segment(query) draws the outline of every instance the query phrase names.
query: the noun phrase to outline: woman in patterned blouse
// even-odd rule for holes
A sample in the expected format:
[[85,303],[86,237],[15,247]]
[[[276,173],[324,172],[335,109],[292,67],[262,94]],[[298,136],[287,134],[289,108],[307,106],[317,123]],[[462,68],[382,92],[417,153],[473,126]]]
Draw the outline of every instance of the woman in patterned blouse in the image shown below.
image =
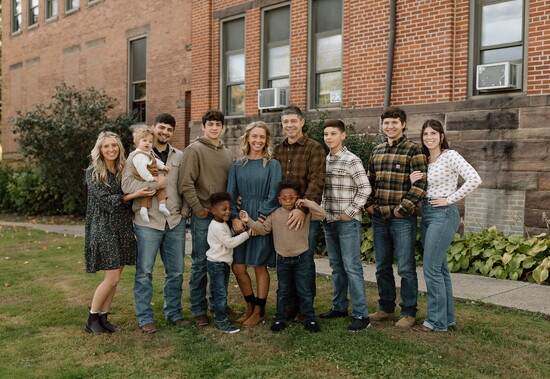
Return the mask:
[[[481,179],[473,167],[457,152],[450,149],[441,123],[436,120],[428,120],[423,125],[421,134],[423,151],[428,159],[428,170],[427,175],[428,189],[422,205],[422,212],[421,235],[424,248],[423,261],[424,275],[427,288],[428,300],[427,317],[423,324],[415,326],[413,330],[422,332],[445,331],[456,324],[451,281],[447,263],[446,254],[460,223],[456,202],[464,197],[480,185]],[[423,177],[424,173],[417,171],[411,173],[411,182]],[[457,189],[459,175],[465,180],[464,185]]]
[[121,189],[120,182],[122,174],[126,161],[122,144],[118,135],[111,132],[101,132],[91,153],[92,163],[86,171],[86,180],[88,191],[85,233],[85,250],[86,272],[93,273],[100,270],[104,270],[104,278],[97,288],[94,294],[85,331],[94,334],[110,333],[122,330],[113,325],[106,319],[124,266],[129,264],[135,266],[137,250],[132,223],[131,200],[140,197],[151,196],[155,192],[144,188],[130,195],[124,195]]

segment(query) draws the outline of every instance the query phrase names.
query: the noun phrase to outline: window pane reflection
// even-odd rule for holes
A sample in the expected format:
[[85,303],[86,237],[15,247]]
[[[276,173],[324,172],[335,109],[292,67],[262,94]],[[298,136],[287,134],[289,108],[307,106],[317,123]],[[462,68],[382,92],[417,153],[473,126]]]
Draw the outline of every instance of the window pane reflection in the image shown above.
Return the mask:
[[237,54],[233,55],[229,55],[227,65],[228,63],[228,78],[227,76],[228,83],[244,82],[245,78],[245,54]]
[[273,80],[269,81],[268,86],[270,88],[288,88],[290,87],[289,78],[283,78],[285,79],[281,79]]
[[341,47],[342,37],[341,34],[317,39],[317,46],[316,65],[317,71],[323,70],[334,69],[339,69],[341,66]]
[[239,85],[228,86],[228,92],[227,96],[228,100],[228,108],[229,114],[234,114],[238,113],[240,114],[244,113],[244,108],[245,104],[244,101],[245,87],[243,83]]
[[268,76],[270,77],[289,76],[290,58],[290,48],[289,44],[284,46],[281,46],[269,48],[268,53]]
[[510,43],[522,41],[522,0],[515,0],[488,5],[483,6],[482,15],[482,46],[488,46],[506,43]]
[[513,47],[482,51],[481,54],[481,64],[484,64],[500,62],[516,60],[521,60],[523,57],[523,46],[515,46]]
[[319,94],[318,105],[329,105],[341,102],[342,76],[340,71],[336,72],[326,73],[318,75],[318,82]]

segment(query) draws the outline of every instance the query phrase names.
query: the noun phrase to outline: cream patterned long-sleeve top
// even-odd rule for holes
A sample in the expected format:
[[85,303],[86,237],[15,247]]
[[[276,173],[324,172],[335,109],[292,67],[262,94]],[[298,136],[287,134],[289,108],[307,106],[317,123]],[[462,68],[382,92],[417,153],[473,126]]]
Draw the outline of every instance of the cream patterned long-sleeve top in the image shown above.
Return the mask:
[[[466,196],[481,184],[481,178],[473,167],[457,152],[453,150],[445,149],[435,162],[428,165],[428,182],[427,197],[433,198],[438,197],[446,197],[449,204],[455,203]],[[463,185],[457,189],[459,174],[465,181]]]

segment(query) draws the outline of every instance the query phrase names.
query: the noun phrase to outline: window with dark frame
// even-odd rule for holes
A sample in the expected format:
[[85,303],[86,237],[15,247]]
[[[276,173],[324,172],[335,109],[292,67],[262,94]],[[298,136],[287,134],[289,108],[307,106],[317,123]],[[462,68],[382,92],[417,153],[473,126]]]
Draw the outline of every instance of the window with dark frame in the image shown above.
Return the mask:
[[29,27],[37,24],[38,23],[39,11],[39,1],[37,0],[28,0],[28,25]]
[[[474,42],[473,87],[474,95],[478,95],[483,94],[476,89],[477,66],[480,65],[509,62],[523,65],[525,61],[524,56],[525,17],[525,7],[524,0],[481,0],[475,2],[475,25]],[[508,91],[521,91],[511,87]]]
[[332,107],[337,107],[341,105],[342,83],[342,0],[312,0],[312,20],[311,25],[312,31],[311,35],[312,39],[311,44],[312,48],[311,55],[311,99],[313,108]]
[[222,49],[223,69],[222,75],[223,89],[222,100],[224,104],[224,110],[227,115],[237,115],[244,114],[245,110],[245,18],[244,17],[223,22],[222,27]]
[[57,17],[58,13],[58,1],[56,0],[46,0],[46,19]]
[[263,88],[290,88],[290,82],[289,78],[290,72],[290,7],[289,5],[264,11],[264,48],[263,52],[264,68],[264,79]]
[[71,11],[75,9],[79,8],[79,0],[66,0],[65,7],[65,12]]
[[146,80],[147,58],[147,41],[145,37],[136,39],[130,41],[129,52],[130,86],[129,90],[130,106],[130,111],[135,111],[137,114],[137,121],[141,123],[146,123]]
[[22,17],[22,7],[21,0],[12,0],[12,7],[11,28],[11,32],[14,33],[21,31]]

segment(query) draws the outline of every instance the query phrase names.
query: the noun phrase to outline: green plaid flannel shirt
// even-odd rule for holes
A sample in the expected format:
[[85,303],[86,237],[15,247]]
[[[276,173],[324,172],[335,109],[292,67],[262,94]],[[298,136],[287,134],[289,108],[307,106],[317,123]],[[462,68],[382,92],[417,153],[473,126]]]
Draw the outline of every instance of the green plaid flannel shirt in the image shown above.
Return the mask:
[[425,195],[427,184],[426,177],[417,181],[412,186],[409,176],[411,172],[416,171],[427,173],[427,161],[419,145],[402,136],[390,146],[388,142],[376,146],[370,157],[368,175],[371,186],[373,190],[366,203],[365,208],[373,205],[376,215],[390,220],[395,208],[401,216],[408,216],[413,214],[416,206]]

